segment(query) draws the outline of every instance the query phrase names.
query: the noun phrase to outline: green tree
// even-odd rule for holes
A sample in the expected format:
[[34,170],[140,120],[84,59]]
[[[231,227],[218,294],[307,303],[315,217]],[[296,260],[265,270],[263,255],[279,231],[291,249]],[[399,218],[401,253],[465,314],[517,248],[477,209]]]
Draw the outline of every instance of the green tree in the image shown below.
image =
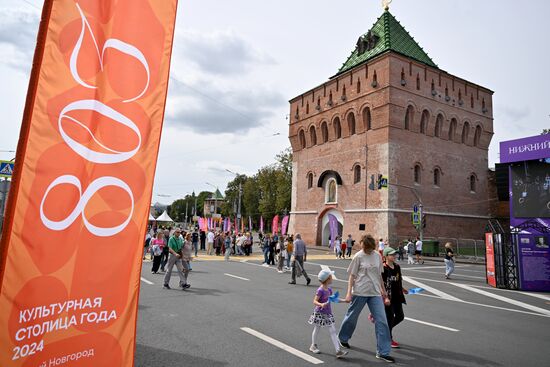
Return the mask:
[[[237,209],[239,193],[239,185],[240,183],[244,194],[244,186],[248,177],[243,174],[239,174],[231,181],[227,184],[227,188],[225,191],[225,201],[221,207],[221,212],[223,216],[232,216],[237,213]],[[245,205],[242,201],[241,204],[241,213],[244,213]]]

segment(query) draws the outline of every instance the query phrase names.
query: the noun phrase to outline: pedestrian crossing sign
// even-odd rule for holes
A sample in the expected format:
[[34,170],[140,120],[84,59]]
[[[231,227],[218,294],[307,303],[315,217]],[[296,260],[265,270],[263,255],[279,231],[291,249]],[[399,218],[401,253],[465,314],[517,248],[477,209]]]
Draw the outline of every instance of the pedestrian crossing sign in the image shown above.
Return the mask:
[[416,212],[417,213],[412,213],[412,221],[413,225],[420,225],[420,213]]
[[0,177],[2,177],[11,178],[13,174],[14,164],[14,162],[12,161],[0,161]]

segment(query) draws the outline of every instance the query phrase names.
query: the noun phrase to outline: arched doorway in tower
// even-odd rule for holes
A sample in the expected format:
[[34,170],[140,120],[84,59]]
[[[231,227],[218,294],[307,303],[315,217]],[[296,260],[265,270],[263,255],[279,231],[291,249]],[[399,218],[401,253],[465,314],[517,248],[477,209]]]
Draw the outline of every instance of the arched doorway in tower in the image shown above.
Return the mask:
[[343,230],[344,220],[342,214],[338,210],[334,209],[329,209],[322,213],[319,218],[319,224],[320,232],[319,234],[321,246],[328,247],[330,246],[330,234],[329,215],[333,215],[336,219],[338,223],[338,234],[336,235],[342,236]]

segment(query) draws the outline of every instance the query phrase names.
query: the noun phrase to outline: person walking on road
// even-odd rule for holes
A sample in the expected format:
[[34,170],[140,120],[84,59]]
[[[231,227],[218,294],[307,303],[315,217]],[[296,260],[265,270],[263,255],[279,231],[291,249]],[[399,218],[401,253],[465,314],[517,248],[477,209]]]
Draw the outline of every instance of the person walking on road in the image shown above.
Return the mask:
[[207,234],[206,236],[207,250],[206,248],[207,255],[212,255],[213,251],[213,246],[215,237],[214,232],[210,229]]
[[165,244],[164,240],[164,236],[162,232],[158,232],[156,238],[152,240],[151,252],[153,256],[152,274],[157,274],[159,270],[160,267],[163,250],[166,244]]
[[182,245],[181,255],[182,255],[181,259],[183,268],[184,280],[183,285],[180,284],[183,289],[191,288],[188,282],[188,278],[189,272],[193,269],[191,268],[192,254],[192,236],[190,233],[186,233],[185,238]]
[[445,245],[445,256],[444,260],[446,268],[445,275],[445,279],[450,279],[451,274],[454,272],[454,265],[455,267],[454,258],[454,252],[452,248],[451,242],[447,242]]
[[231,253],[231,237],[230,232],[226,232],[224,240],[225,252],[225,257],[224,255],[225,261],[229,261]]
[[269,252],[270,244],[271,240],[269,235],[265,235],[265,236],[263,239],[262,249],[264,256],[264,261],[262,265],[265,266],[269,266]]
[[294,260],[292,263],[291,282],[290,280],[289,284],[296,284],[296,276],[298,271],[298,276],[303,275],[306,280],[306,285],[310,284],[311,280],[306,272],[304,268],[304,263],[307,258],[307,247],[305,243],[302,239],[300,234],[296,234],[294,244],[294,253],[293,251]]
[[338,236],[337,235],[333,243],[334,245],[334,251],[337,259],[342,257],[342,251],[340,237]]
[[367,305],[375,321],[375,330],[377,342],[377,349],[376,358],[383,360],[390,363],[395,362],[394,358],[390,356],[391,348],[391,339],[389,327],[385,316],[384,303],[383,299],[387,298],[386,292],[382,277],[383,268],[381,256],[376,251],[376,243],[373,237],[369,235],[364,235],[361,240],[362,250],[355,254],[348,268],[349,279],[345,301],[351,302],[342,324],[338,335],[341,346],[350,349],[349,341],[355,330],[359,316],[365,305]]
[[415,244],[410,240],[412,239],[408,239],[408,242],[406,246],[407,258],[407,263],[411,265],[414,264],[414,258],[416,250]]
[[200,243],[200,248],[203,252],[205,249],[206,238],[206,234],[205,232],[201,230],[199,235]]
[[294,247],[293,244],[294,240],[292,235],[289,235],[285,247],[285,256],[286,264],[285,268],[290,271],[291,269],[291,260]]
[[353,239],[351,234],[349,234],[347,239],[346,242],[346,253],[344,257],[346,256],[349,258],[351,258],[352,250],[355,242]]
[[399,348],[399,344],[393,339],[393,328],[404,320],[403,304],[407,304],[404,295],[409,293],[406,289],[403,289],[402,282],[402,276],[400,266],[395,263],[395,258],[396,250],[388,246],[384,250],[384,256],[386,260],[383,270],[382,276],[387,294],[387,298],[385,301],[385,307],[386,319],[389,327],[391,339],[391,348]]
[[192,246],[194,250],[194,256],[196,257],[198,256],[199,240],[199,234],[197,230],[198,229],[195,229],[192,234]]
[[309,349],[313,354],[319,354],[320,352],[317,341],[317,337],[320,329],[326,327],[330,328],[329,329],[330,336],[336,350],[336,358],[340,358],[349,353],[341,348],[339,342],[335,326],[335,320],[333,315],[329,298],[334,293],[330,287],[330,286],[334,272],[326,269],[319,271],[318,278],[321,285],[317,290],[313,302],[315,306],[314,310],[308,321],[309,324],[314,326],[312,334],[312,343]]
[[164,279],[164,289],[171,289],[169,285],[172,271],[175,264],[180,280],[180,285],[182,288],[185,283],[186,285],[186,278],[183,272],[182,257],[182,253],[183,241],[181,237],[181,230],[178,228],[176,228],[173,234],[170,238],[168,242],[168,250],[170,254]]
[[416,264],[424,264],[424,260],[422,258],[422,249],[423,243],[418,236],[416,239],[415,247],[416,247],[415,253],[416,257]]

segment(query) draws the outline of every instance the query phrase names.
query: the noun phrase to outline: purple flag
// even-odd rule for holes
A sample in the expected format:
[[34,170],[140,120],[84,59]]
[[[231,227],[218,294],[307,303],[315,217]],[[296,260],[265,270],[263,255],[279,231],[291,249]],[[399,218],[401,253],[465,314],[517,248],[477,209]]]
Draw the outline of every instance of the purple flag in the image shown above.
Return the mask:
[[284,217],[282,221],[282,234],[284,237],[287,233],[287,230],[289,221],[289,217],[288,215]]
[[338,222],[337,218],[334,215],[330,214],[328,216],[329,221],[330,239],[330,243],[329,247],[332,248],[335,238],[338,234]]

